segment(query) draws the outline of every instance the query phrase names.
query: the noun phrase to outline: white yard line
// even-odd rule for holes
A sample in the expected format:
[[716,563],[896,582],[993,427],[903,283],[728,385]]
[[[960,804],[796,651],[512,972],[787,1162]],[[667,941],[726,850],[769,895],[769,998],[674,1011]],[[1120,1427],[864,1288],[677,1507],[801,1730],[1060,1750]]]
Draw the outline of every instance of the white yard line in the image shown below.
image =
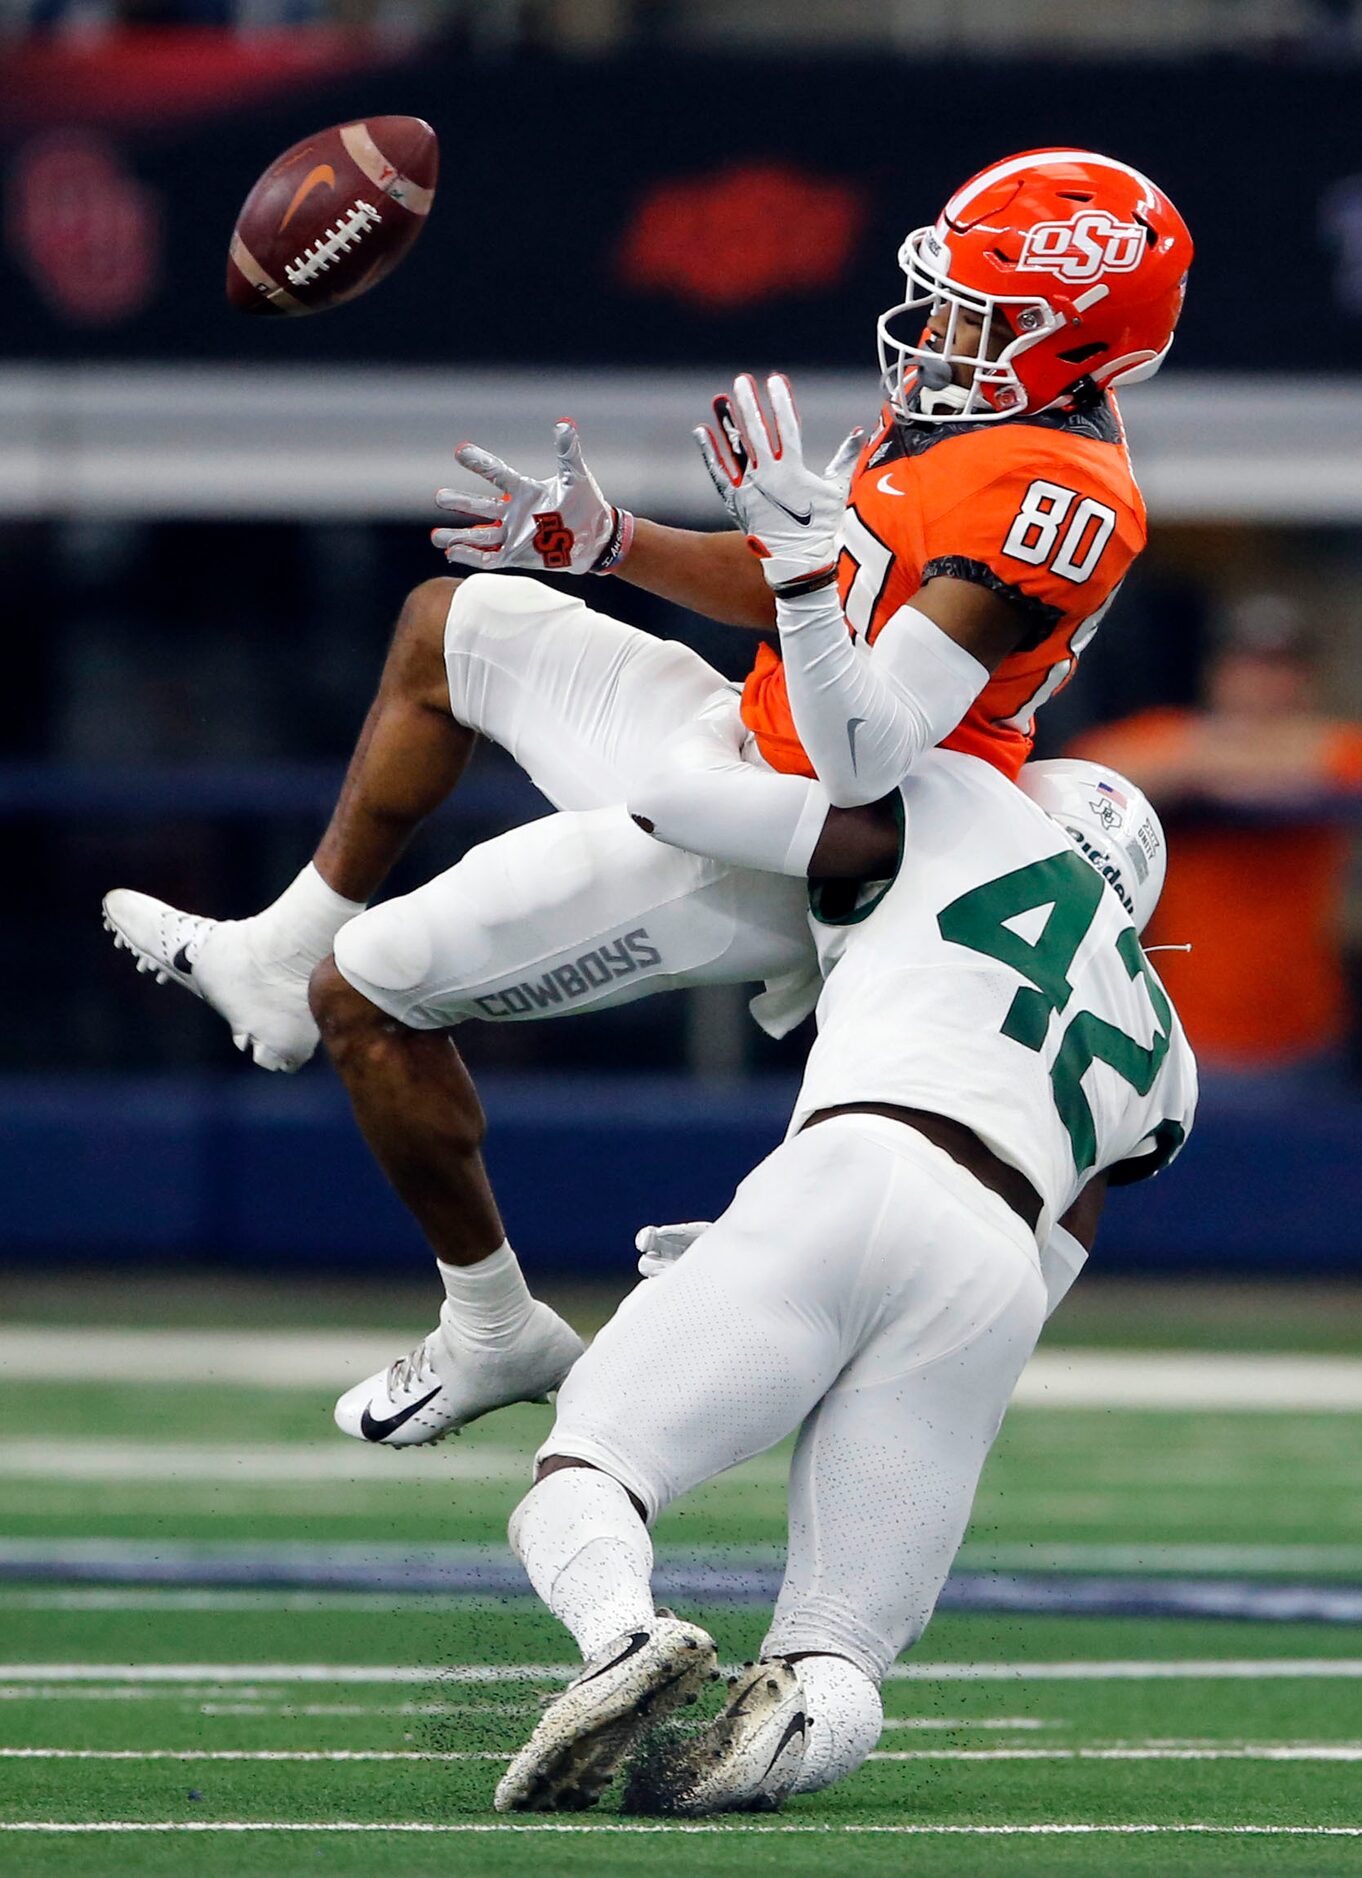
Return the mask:
[[960,1682],[982,1681],[1230,1680],[1256,1680],[1260,1678],[1362,1678],[1362,1657],[1352,1658],[1179,1659],[1144,1661],[1081,1661],[1061,1662],[894,1664],[888,1672],[889,1680]]
[[176,1483],[190,1481],[248,1485],[289,1485],[312,1482],[408,1487],[457,1479],[498,1483],[530,1479],[531,1458],[527,1450],[489,1443],[443,1446],[438,1454],[421,1457],[416,1470],[404,1471],[392,1450],[341,1438],[324,1444],[284,1443],[208,1444],[97,1439],[78,1437],[4,1441],[0,1446],[0,1479]]
[[147,1329],[10,1325],[0,1330],[0,1377],[13,1381],[49,1382],[55,1377],[79,1376],[84,1385],[104,1382],[191,1385],[233,1384],[288,1390],[336,1390],[388,1364],[421,1333],[416,1325],[403,1332],[194,1331],[172,1328]]
[[[449,1664],[436,1666],[296,1663],[0,1663],[0,1684],[194,1684],[222,1686],[241,1684],[487,1684],[561,1681],[575,1673],[581,1664],[555,1663],[505,1664]],[[1362,1656],[1350,1658],[1286,1658],[1032,1661],[1028,1662],[910,1662],[893,1665],[888,1680],[935,1682],[1162,1680],[1252,1680],[1263,1678],[1362,1679]]]
[[1013,1399],[1019,1406],[1092,1407],[1161,1410],[1213,1409],[1226,1412],[1279,1411],[1362,1411],[1362,1360],[1350,1357],[1188,1351],[1166,1352],[1074,1350],[1039,1352],[1023,1373]]
[[[542,1715],[542,1705],[537,1701],[518,1701],[398,1703],[329,1703],[301,1704],[249,1702],[229,1703],[208,1701],[196,1704],[199,1714],[215,1717],[251,1716],[284,1719],[309,1718],[364,1718],[381,1715],[412,1717],[494,1716],[502,1719]],[[68,1688],[60,1693],[73,1696],[79,1692]]]
[[[411,1593],[364,1593],[345,1590],[287,1591],[163,1589],[107,1589],[76,1588],[47,1591],[8,1591],[0,1585],[0,1610],[152,1612],[156,1611],[233,1612],[313,1612],[408,1615],[417,1607],[424,1611],[446,1608],[452,1612],[468,1611],[470,1604],[504,1603],[503,1599],[488,1599],[476,1594],[425,1592],[420,1595],[419,1607]],[[53,1551],[67,1552],[63,1542],[55,1541]]]
[[959,1565],[974,1570],[1204,1573],[1211,1572],[1362,1572],[1362,1542],[1253,1544],[1206,1542],[1052,1542],[997,1544],[967,1542],[959,1553]]
[[439,1834],[556,1833],[592,1835],[712,1834],[815,1835],[962,1836],[1181,1835],[1362,1838],[1362,1826],[1268,1825],[1195,1823],[1130,1823],[1126,1824],[1046,1823],[982,1825],[946,1824],[740,1824],[680,1821],[662,1823],[476,1822],[352,1822],[193,1821],[0,1822],[2,1832],[69,1834],[120,1833],[392,1833]]
[[[330,1391],[385,1365],[410,1341],[410,1333],[186,1331],[182,1329],[75,1328],[11,1325],[0,1331],[0,1378],[43,1383],[57,1375],[78,1374],[84,1383],[233,1384],[268,1388]],[[1060,1349],[1039,1351],[1023,1375],[1015,1399],[1021,1405],[1057,1407],[1121,1407],[1133,1409],[1312,1410],[1362,1412],[1362,1360],[1346,1356]]]
[[[1163,1747],[950,1749],[871,1752],[869,1760],[885,1762],[1170,1762],[1193,1761],[1312,1762],[1362,1763],[1362,1744],[1261,1744],[1246,1746],[1182,1748]],[[57,1761],[225,1763],[423,1763],[508,1762],[511,1752],[398,1750],[269,1750],[79,1749],[0,1746],[0,1760]]]
[[75,1749],[16,1747],[0,1747],[0,1760],[147,1762],[151,1761],[196,1762],[283,1762],[288,1763],[429,1762],[434,1763],[482,1761],[506,1762],[512,1758],[509,1752],[473,1751],[359,1750],[271,1750]]
[[491,1715],[502,1717],[540,1714],[542,1705],[536,1700],[445,1702],[440,1701],[391,1703],[373,1702],[293,1703],[274,1700],[213,1700],[230,1694],[251,1696],[259,1693],[251,1688],[230,1691],[215,1685],[140,1686],[59,1684],[0,1684],[0,1702],[173,1702],[207,1716],[246,1716],[288,1719],[317,1717],[344,1718],[389,1715],[407,1718]]
[[1254,1762],[1362,1762],[1362,1745],[1309,1743],[1193,1748],[1139,1747],[1083,1748],[1026,1748],[878,1751],[871,1754],[871,1760],[898,1762],[935,1761],[970,1762],[1018,1761],[1107,1762],[1249,1761]]

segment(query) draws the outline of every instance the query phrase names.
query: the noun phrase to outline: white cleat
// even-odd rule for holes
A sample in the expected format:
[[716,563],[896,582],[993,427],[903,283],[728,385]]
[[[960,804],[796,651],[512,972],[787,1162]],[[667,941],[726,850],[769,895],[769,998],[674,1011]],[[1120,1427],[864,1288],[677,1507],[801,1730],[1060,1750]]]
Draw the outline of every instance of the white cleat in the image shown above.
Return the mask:
[[139,972],[153,972],[158,983],[175,982],[198,996],[229,1023],[235,1044],[263,1068],[288,1072],[298,1070],[312,1055],[320,1038],[308,1005],[308,979],[317,960],[298,953],[273,958],[263,955],[253,921],[219,921],[182,912],[150,896],[132,890],[115,889],[103,900],[103,919],[117,946],[133,953]]
[[651,1627],[622,1635],[591,1660],[561,1695],[554,1699],[526,1744],[513,1759],[495,1791],[494,1804],[498,1811],[579,1811],[596,1803],[639,1734],[685,1703],[695,1700],[704,1684],[716,1676],[716,1647],[706,1631],[660,1611]]
[[333,1413],[340,1431],[356,1438],[393,1447],[433,1443],[493,1410],[518,1402],[541,1402],[558,1387],[586,1346],[576,1332],[546,1304],[535,1301],[528,1322],[512,1346],[503,1350],[480,1349],[451,1336],[443,1323],[405,1357],[341,1395]]
[[693,1741],[669,1749],[652,1770],[641,1771],[625,1797],[624,1810],[690,1816],[739,1811],[775,1811],[781,1806],[799,1775],[805,1753],[808,1725],[804,1695],[796,1668],[776,1658],[750,1665],[729,1683],[729,1696],[719,1717]]

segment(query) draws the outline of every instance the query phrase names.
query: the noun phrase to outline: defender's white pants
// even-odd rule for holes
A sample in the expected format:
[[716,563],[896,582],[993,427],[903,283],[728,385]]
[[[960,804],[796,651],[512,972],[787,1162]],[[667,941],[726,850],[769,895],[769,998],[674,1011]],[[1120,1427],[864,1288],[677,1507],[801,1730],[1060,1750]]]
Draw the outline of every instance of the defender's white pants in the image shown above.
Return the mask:
[[624,1485],[653,1515],[688,1489],[800,1430],[789,1480],[789,1564],[764,1651],[843,1654],[876,1680],[925,1627],[963,1536],[982,1465],[1045,1316],[1035,1237],[1004,1202],[913,1129],[883,1117],[834,1117],[787,1140],[741,1184],[727,1212],[668,1271],[639,1285],[570,1373],[559,1394],[555,1426],[539,1455],[566,1454],[592,1463]]
[[[621,624],[532,579],[482,573],[463,580],[451,604],[444,645],[454,718],[506,748],[560,811],[481,845],[416,892],[375,906],[346,925],[336,939],[335,961],[346,980],[379,1008],[414,1028],[442,1028],[472,1016],[513,1021],[621,1004],[654,991],[689,985],[798,976],[813,985],[816,972],[804,882],[706,860],[655,841],[633,824],[623,806],[633,790],[654,775],[661,745],[699,717],[732,714],[735,747],[741,732],[734,688],[692,650]],[[807,996],[784,1028],[812,1005]]]

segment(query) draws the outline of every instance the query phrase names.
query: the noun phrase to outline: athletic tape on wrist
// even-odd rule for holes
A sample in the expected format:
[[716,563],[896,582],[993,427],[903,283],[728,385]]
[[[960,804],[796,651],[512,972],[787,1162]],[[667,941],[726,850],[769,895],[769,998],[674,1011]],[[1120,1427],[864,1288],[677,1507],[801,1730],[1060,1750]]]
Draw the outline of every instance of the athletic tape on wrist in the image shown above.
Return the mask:
[[791,598],[820,590],[834,584],[837,578],[837,565],[833,564],[823,569],[785,581],[771,588],[775,598]]
[[629,512],[615,507],[613,511],[614,518],[610,536],[600,555],[592,566],[590,572],[601,575],[613,572],[627,555],[632,545],[635,529],[635,517]]

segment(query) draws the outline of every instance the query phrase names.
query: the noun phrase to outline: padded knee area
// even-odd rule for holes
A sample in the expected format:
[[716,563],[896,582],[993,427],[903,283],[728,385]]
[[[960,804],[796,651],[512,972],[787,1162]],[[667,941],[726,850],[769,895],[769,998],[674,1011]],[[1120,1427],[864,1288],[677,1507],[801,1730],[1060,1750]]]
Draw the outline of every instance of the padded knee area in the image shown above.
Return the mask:
[[333,954],[339,972],[356,990],[405,991],[419,983],[430,970],[433,946],[424,921],[412,917],[407,900],[397,899],[369,909],[346,924],[335,939]]
[[795,1664],[806,1703],[809,1728],[805,1754],[793,1793],[815,1792],[844,1779],[865,1761],[879,1740],[883,1725],[883,1707],[878,1687],[865,1672],[842,1656],[815,1655],[802,1658]]
[[531,576],[476,572],[462,580],[450,604],[445,631],[445,653],[462,651],[464,637],[473,633],[490,637],[514,638],[546,614],[579,608],[582,603],[573,596],[553,589]]

